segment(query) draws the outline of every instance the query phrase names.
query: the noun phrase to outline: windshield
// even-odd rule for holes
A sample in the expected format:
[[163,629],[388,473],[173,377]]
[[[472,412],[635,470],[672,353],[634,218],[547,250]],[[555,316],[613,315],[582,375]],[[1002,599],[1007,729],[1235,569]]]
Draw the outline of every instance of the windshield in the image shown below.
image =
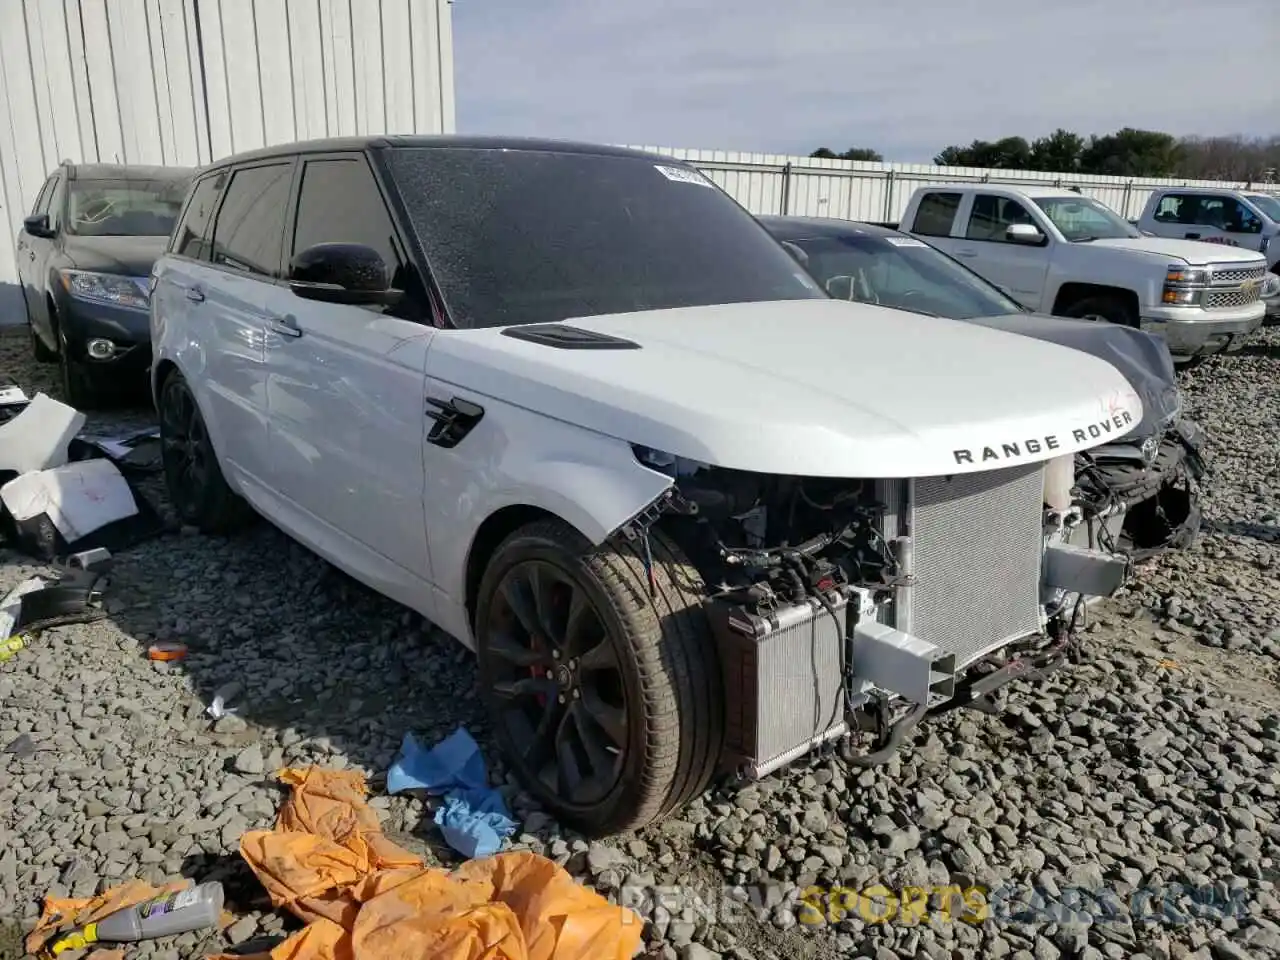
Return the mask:
[[1023,308],[989,283],[923,241],[908,237],[847,234],[841,236],[786,240],[802,252],[808,271],[835,297],[960,319],[1002,316],[1024,312]]
[[189,183],[187,179],[170,180],[79,179],[70,181],[67,205],[67,233],[84,236],[166,236],[170,234],[186,194]]
[[737,302],[824,298],[822,290],[749,214],[709,181],[683,166],[667,166],[642,158],[527,150],[398,147],[387,152],[387,163],[454,323],[469,328],[559,321],[575,317]]
[[1094,199],[1080,196],[1038,198],[1034,201],[1069,242],[1085,242],[1098,239],[1137,238],[1142,236],[1141,232],[1109,208]]
[[1274,222],[1280,223],[1280,202],[1277,198],[1265,195],[1245,195],[1248,200]]

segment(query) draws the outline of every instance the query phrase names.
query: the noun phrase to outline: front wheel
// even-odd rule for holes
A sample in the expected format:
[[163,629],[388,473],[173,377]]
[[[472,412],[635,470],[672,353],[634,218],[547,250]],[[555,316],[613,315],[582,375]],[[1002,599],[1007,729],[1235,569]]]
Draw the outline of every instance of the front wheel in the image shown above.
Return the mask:
[[32,318],[30,306],[24,294],[23,303],[24,309],[29,329],[32,351],[34,358],[38,363],[50,364],[58,361],[58,355],[56,351],[48,347],[38,334]]
[[175,368],[167,376],[161,388],[159,400],[160,430],[162,464],[171,505],[181,521],[209,534],[229,534],[244,525],[253,516],[247,503],[230,489],[221,472],[210,436],[194,396],[181,373]]
[[84,364],[75,360],[66,334],[56,315],[51,314],[51,320],[59,348],[57,358],[60,370],[63,399],[69,405],[81,411],[93,410],[102,401],[102,391],[99,384]]
[[1086,320],[1110,322],[1117,325],[1138,328],[1139,319],[1129,303],[1119,297],[1102,295],[1104,296],[1089,297],[1072,303],[1061,311],[1062,316]]
[[481,691],[494,726],[496,739],[524,787],[564,823],[592,837],[635,829],[682,806],[706,789],[719,761],[724,732],[722,684],[706,616],[701,607],[702,580],[671,542],[651,534],[653,597],[640,546],[615,542],[595,547],[569,525],[550,518],[521,527],[498,548],[481,580],[475,622]]

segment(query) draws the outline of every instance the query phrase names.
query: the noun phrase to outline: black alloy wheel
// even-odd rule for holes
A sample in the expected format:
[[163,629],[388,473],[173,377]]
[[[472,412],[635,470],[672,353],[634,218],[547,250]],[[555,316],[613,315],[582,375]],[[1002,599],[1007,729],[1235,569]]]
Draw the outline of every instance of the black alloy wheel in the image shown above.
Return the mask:
[[604,800],[619,782],[627,749],[627,698],[621,665],[606,629],[590,597],[569,572],[546,560],[529,560],[515,564],[503,576],[493,600],[485,649],[491,692],[506,705],[500,718],[512,746],[513,760],[570,806],[588,809]]
[[215,534],[229,533],[242,526],[252,515],[247,503],[229,488],[222,474],[210,435],[195,398],[183,376],[175,369],[169,373],[161,389],[159,406],[162,467],[171,504],[182,522],[197,527],[201,532]]

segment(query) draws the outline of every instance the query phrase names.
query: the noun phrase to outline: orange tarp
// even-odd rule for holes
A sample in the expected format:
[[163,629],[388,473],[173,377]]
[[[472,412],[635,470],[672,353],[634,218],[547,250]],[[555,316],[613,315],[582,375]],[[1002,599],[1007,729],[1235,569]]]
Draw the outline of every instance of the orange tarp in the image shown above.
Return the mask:
[[454,872],[424,866],[421,859],[386,839],[365,800],[366,784],[357,772],[314,769],[281,771],[280,778],[294,790],[279,814],[276,830],[250,832],[242,838],[241,853],[268,892],[274,905],[291,911],[310,925],[256,960],[629,960],[641,945],[642,919],[580,884],[552,861],[531,853],[507,853],[468,862]]

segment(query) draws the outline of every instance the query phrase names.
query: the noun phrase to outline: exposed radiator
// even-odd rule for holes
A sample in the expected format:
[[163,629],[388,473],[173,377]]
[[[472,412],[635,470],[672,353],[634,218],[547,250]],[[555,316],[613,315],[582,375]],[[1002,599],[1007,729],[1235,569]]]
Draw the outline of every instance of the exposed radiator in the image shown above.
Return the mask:
[[911,567],[915,580],[897,609],[898,628],[955,654],[957,670],[1006,642],[1036,633],[1040,628],[1039,611],[1042,548],[1043,464],[980,473],[914,479],[907,482],[907,503],[902,511],[911,537]]
[[726,705],[726,757],[750,776],[760,777],[800,756],[812,746],[845,732],[845,701],[841,680],[841,653],[844,642],[847,600],[835,594],[831,595],[835,617],[817,601],[786,607],[767,617],[749,613],[741,607],[714,600],[708,607],[708,615],[717,643],[725,681]]

